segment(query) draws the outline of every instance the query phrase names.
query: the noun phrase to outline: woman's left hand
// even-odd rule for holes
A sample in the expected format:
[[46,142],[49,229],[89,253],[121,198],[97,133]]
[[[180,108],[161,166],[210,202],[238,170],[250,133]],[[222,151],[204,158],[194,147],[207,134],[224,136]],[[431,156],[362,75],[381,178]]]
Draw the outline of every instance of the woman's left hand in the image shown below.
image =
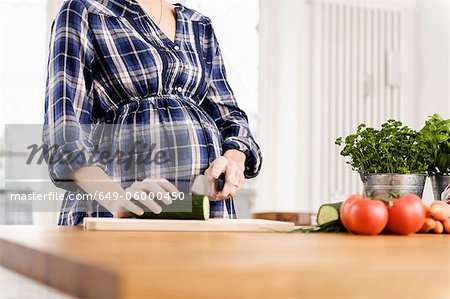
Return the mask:
[[225,152],[224,155],[218,158],[212,162],[209,168],[205,171],[205,175],[209,176],[214,179],[216,179],[223,173],[225,173],[225,184],[223,189],[219,192],[214,195],[214,198],[224,200],[233,197],[241,190],[244,184],[245,180],[244,173],[246,156],[243,152],[233,149]]

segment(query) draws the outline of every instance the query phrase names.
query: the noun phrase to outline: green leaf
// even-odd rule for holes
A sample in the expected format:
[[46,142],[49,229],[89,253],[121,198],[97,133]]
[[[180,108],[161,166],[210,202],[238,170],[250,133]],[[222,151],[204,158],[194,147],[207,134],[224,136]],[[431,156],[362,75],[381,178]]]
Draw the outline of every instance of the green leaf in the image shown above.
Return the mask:
[[[433,169],[431,166],[436,157],[437,147],[436,128],[442,128],[442,124],[435,124],[439,120],[439,116],[433,116],[433,118],[428,120],[425,127],[419,132],[415,131],[404,125],[399,121],[392,119],[381,125],[380,131],[362,124],[359,125],[356,133],[336,139],[336,144],[343,147],[341,155],[347,158],[353,169],[359,172],[374,173],[424,173],[428,170]],[[448,136],[444,134],[438,138],[443,141]]]

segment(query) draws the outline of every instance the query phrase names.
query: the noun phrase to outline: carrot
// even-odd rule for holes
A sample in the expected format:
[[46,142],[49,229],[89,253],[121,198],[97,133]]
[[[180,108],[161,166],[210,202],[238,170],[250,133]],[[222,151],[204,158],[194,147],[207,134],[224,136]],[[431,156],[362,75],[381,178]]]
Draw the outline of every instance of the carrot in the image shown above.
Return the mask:
[[424,204],[424,206],[426,214],[426,218],[431,218],[431,214],[430,207],[428,205]]
[[422,227],[419,232],[421,233],[425,233],[429,232],[429,231],[434,229],[436,225],[436,221],[434,219],[430,218],[426,218],[424,223]]
[[446,233],[450,233],[450,219],[446,219],[442,221],[442,223],[444,227],[444,229]]
[[436,221],[436,225],[433,230],[436,234],[440,234],[442,233],[444,229],[443,225],[441,221]]
[[445,202],[441,201],[435,201],[431,204],[430,209],[430,213],[431,215],[434,219],[442,221],[446,219],[450,218],[450,205]]

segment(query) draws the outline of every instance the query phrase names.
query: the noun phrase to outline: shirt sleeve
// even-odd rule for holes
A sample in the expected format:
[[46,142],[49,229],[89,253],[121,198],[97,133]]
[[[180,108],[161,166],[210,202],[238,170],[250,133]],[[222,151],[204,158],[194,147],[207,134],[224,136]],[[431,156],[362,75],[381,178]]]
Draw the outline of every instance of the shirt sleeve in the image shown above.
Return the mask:
[[44,155],[49,168],[49,175],[56,186],[70,190],[71,173],[84,166],[90,165],[101,166],[92,155],[94,148],[88,137],[91,120],[91,114],[93,106],[91,94],[93,82],[92,73],[92,62],[94,58],[92,41],[88,24],[88,14],[84,5],[80,1],[70,0],[64,3],[52,26],[49,55],[45,105],[45,116],[43,137]]
[[255,141],[250,130],[246,113],[240,109],[237,103],[233,92],[227,80],[226,70],[219,45],[211,24],[208,18],[205,28],[205,35],[204,44],[207,63],[210,65],[209,86],[206,96],[201,103],[201,107],[211,116],[219,129],[222,139],[222,147],[224,152],[230,149],[235,149],[241,151],[246,154],[245,169],[244,173],[246,178],[252,178],[257,176],[261,167],[262,158],[260,149],[258,145]]

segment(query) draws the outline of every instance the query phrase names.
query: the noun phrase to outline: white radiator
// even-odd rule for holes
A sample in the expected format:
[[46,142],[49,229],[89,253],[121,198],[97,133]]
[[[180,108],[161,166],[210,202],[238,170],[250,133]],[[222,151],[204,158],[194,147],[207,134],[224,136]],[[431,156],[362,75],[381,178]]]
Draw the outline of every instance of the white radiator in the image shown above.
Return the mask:
[[311,192],[314,210],[322,203],[339,200],[352,193],[361,191],[362,187],[358,176],[340,155],[340,149],[333,143],[336,138],[354,132],[359,124],[363,122],[371,126],[378,126],[390,118],[401,118],[402,97],[401,64],[403,46],[402,37],[403,12],[399,9],[384,6],[375,3],[369,4],[341,1],[312,1],[312,50],[313,60],[311,65],[312,83],[312,106],[311,117],[312,125],[311,142],[313,159],[311,159]]

